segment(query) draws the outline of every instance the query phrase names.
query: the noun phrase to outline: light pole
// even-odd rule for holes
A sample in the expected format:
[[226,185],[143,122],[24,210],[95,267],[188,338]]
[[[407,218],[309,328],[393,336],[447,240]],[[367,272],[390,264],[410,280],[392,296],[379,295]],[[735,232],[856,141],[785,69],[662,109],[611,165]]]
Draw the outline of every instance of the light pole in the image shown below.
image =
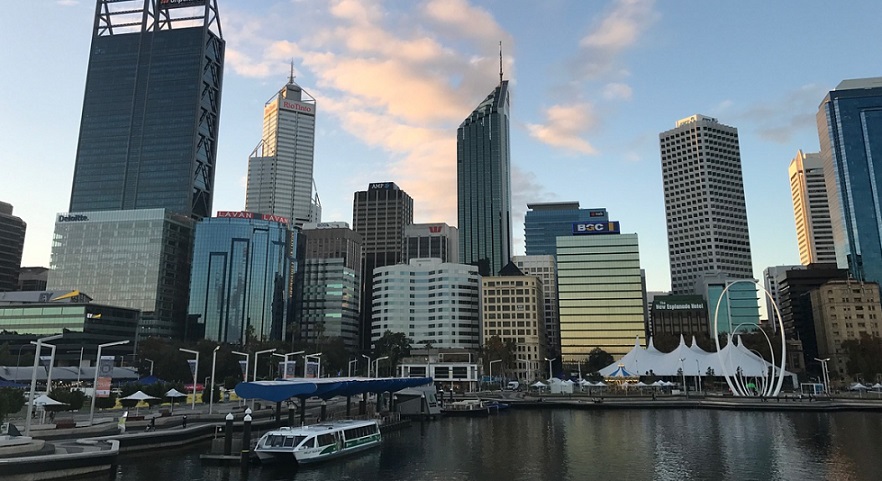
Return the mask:
[[304,379],[306,376],[306,367],[309,358],[317,358],[318,362],[318,367],[316,375],[316,379],[321,377],[321,360],[322,352],[317,353],[309,354],[303,356],[304,360]]
[[702,391],[701,374],[700,366],[699,363],[698,359],[695,359],[697,369],[698,387],[699,396]]
[[[289,357],[292,357],[301,354],[302,354],[306,351],[300,350],[302,351],[291,352],[284,355],[285,368],[285,372],[282,377],[283,377],[284,379],[287,374],[287,365],[289,361]],[[296,369],[295,370],[294,374],[296,378]],[[296,364],[296,359],[295,357],[295,362]]]
[[154,370],[154,361],[150,359],[145,358],[145,362],[146,361],[150,363],[150,376],[153,376]]
[[367,377],[370,377],[371,373],[371,364],[372,362],[371,357],[364,354],[361,355],[361,356],[367,359]]
[[[375,376],[379,377],[379,361],[384,360],[388,360],[390,356],[383,356],[374,360],[374,370]],[[390,376],[391,378],[391,374],[390,372]]]
[[231,351],[232,353],[237,355],[244,356],[245,358],[245,368],[246,369],[242,370],[243,376],[243,382],[247,382],[248,364],[250,357],[248,353],[236,351]]
[[829,397],[829,387],[828,389],[829,381],[827,363],[831,358],[818,359],[820,358],[814,358],[814,360],[820,362],[822,366],[822,375],[824,382],[824,391]]
[[357,369],[357,358],[353,359],[348,362],[348,376],[351,377],[352,375],[352,366],[354,362],[356,366],[356,371]]
[[[252,381],[257,382],[258,362],[258,358],[260,354],[270,353],[275,352],[275,348],[271,349],[268,349],[260,351],[254,353],[254,364]],[[254,410],[255,401],[253,397],[251,400],[251,409]]]
[[493,363],[502,362],[501,358],[497,360],[491,360],[489,364],[489,368],[490,380],[491,386],[493,382],[492,369]]
[[216,361],[217,353],[220,347],[220,344],[214,348],[213,352],[212,361],[211,378],[210,395],[209,415],[211,415],[213,411],[214,391],[215,379]]
[[[49,364],[47,372],[46,388],[46,392],[47,396],[51,391],[52,372],[54,365],[55,356],[56,350],[56,345],[45,343],[41,346],[49,347],[51,352]],[[31,341],[30,344],[37,346],[37,341]]]
[[195,366],[193,370],[193,392],[191,406],[191,410],[195,410],[196,390],[197,378],[198,374],[199,356],[199,351],[191,350],[183,348],[179,348],[179,351],[186,352],[191,354],[195,354]]
[[687,398],[688,396],[688,389],[686,384],[685,375],[685,368],[684,364],[685,358],[679,358],[679,360],[681,364],[681,373],[684,392],[686,396]]
[[548,379],[550,383],[552,376],[553,378],[552,369],[552,362],[556,360],[556,358],[548,359],[550,358],[544,358],[548,363],[549,373],[549,377]]
[[28,407],[27,412],[25,436],[29,436],[33,407],[34,395],[36,387],[36,374],[39,361],[39,358],[43,342],[61,338],[62,334],[55,335],[43,338],[39,338],[36,342],[36,348],[33,366],[31,383],[28,400]]
[[[97,383],[102,349],[108,347],[130,343],[128,339],[123,341],[119,341],[108,343],[98,345],[96,359],[93,383],[93,394],[91,400],[89,426],[93,425],[94,413],[97,395]],[[28,419],[30,419],[30,411],[28,414]]]

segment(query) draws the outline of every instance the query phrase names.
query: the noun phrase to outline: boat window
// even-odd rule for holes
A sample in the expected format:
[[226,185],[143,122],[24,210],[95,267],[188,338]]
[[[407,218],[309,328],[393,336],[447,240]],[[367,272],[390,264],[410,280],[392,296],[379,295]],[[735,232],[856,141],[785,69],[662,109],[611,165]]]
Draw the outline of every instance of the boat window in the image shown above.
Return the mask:
[[307,437],[308,436],[304,436],[300,435],[301,436],[295,436],[294,441],[294,446],[299,446]]
[[310,437],[300,446],[306,448],[311,448],[315,447],[315,437]]
[[317,437],[319,447],[329,445],[335,443],[335,436],[331,433],[326,434],[322,434]]
[[275,435],[277,436],[273,436],[271,447],[280,447],[282,446],[285,439],[285,436]]
[[291,436],[289,436],[284,439],[284,443],[283,446],[286,447],[293,447],[295,438]]
[[[273,435],[267,435],[265,439],[264,438],[263,446],[266,447],[270,447],[279,446],[281,445],[282,437]],[[280,444],[275,444],[278,442]]]

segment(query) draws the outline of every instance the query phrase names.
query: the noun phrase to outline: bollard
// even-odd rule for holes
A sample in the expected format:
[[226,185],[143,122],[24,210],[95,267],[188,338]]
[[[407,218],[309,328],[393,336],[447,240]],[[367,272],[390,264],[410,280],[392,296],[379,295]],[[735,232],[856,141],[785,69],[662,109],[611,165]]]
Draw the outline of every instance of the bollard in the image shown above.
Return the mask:
[[425,394],[421,394],[420,407],[420,415],[421,419],[425,419],[425,412],[426,402],[427,402]]
[[245,411],[247,413],[244,418],[243,430],[242,447],[240,461],[242,468],[245,469],[248,464],[250,456],[250,446],[251,426],[252,418],[250,414],[250,409]]
[[295,412],[295,408],[293,404],[289,402],[288,407],[288,426],[294,426]]
[[327,404],[325,400],[323,400],[321,404],[320,418],[318,419],[322,422],[326,420],[327,412]]
[[182,418],[182,428],[185,429],[187,428],[187,417],[185,414]]
[[351,396],[347,396],[346,399],[346,416],[347,418],[351,416]]
[[277,426],[280,425],[281,421],[281,401],[277,401],[276,404],[275,421]]
[[232,449],[233,423],[234,417],[232,413],[228,413],[225,418],[226,423],[224,433],[224,455],[227,456],[231,455]]

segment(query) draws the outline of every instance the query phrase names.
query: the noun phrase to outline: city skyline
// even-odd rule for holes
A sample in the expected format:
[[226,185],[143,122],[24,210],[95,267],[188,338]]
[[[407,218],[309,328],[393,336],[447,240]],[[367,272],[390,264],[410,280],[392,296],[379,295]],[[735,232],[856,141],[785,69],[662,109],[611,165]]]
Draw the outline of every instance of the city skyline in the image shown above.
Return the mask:
[[[298,83],[315,95],[328,115],[317,124],[315,174],[326,221],[351,221],[351,194],[378,179],[396,182],[414,198],[415,222],[455,222],[455,127],[497,80],[499,40],[503,42],[505,73],[512,83],[512,173],[514,254],[523,254],[523,215],[528,202],[571,201],[614,209],[624,232],[638,232],[648,291],[670,289],[660,162],[656,136],[677,120],[697,113],[712,116],[739,129],[755,279],[766,266],[799,263],[787,167],[797,150],[819,151],[814,115],[824,96],[842,80],[880,75],[859,53],[879,38],[872,24],[882,6],[859,1],[846,10],[831,10],[821,2],[807,2],[799,10],[767,4],[707,5],[697,1],[671,5],[632,1],[546,3],[541,10],[527,3],[443,1],[408,4],[297,2],[305,28],[285,28],[287,1],[243,6],[219,0],[227,53],[213,210],[243,210],[247,156],[260,136],[260,107],[288,76],[293,57]],[[0,38],[10,45],[33,29],[38,18],[43,32],[30,49],[5,49],[0,59],[18,73],[0,81],[5,93],[0,100],[0,125],[6,150],[0,161],[9,181],[0,195],[28,225],[23,265],[48,265],[55,213],[67,211],[95,2],[65,0],[12,5],[0,23]],[[850,33],[831,37],[800,35],[780,26],[798,24],[803,32],[821,31],[832,21]],[[30,56],[42,45],[54,53],[52,62],[32,62]],[[46,81],[62,82],[66,91],[47,94]],[[721,39],[714,42],[694,42],[706,36]]]

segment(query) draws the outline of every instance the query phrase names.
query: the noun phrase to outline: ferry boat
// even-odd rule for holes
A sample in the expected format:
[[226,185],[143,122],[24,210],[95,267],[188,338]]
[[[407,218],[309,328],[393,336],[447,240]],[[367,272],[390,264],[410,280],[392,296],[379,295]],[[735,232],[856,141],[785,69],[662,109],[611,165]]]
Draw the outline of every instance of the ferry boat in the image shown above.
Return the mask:
[[267,432],[258,440],[255,450],[256,455],[262,463],[277,461],[289,462],[293,461],[299,464],[309,464],[327,460],[362,451],[377,446],[381,443],[381,434],[378,423],[374,420],[339,420],[298,427],[284,427]]
[[482,401],[478,399],[469,399],[461,401],[448,402],[443,405],[441,409],[442,414],[449,416],[458,416],[479,417],[489,415],[491,408]]

